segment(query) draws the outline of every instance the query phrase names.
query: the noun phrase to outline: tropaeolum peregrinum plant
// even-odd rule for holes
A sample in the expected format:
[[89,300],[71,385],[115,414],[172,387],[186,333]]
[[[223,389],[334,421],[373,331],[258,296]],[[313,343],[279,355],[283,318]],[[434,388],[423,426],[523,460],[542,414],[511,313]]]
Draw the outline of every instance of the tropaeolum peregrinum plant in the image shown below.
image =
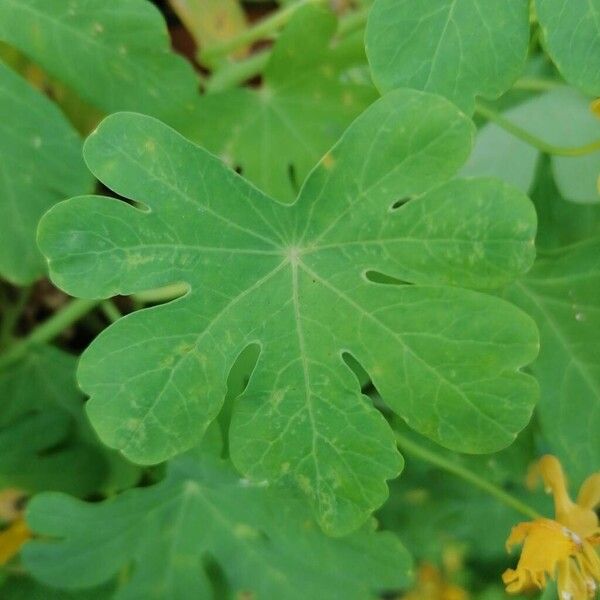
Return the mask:
[[[149,464],[165,460],[195,445],[222,406],[229,369],[245,346],[258,343],[262,351],[247,388],[236,403],[230,431],[232,461],[248,478],[293,484],[307,496],[323,528],[338,535],[356,528],[387,496],[385,480],[398,475],[402,465],[390,427],[361,391],[343,356],[348,352],[363,365],[388,405],[418,431],[453,450],[488,453],[508,445],[530,417],[537,390],[534,379],[518,371],[537,355],[537,332],[532,320],[509,302],[460,287],[491,288],[501,286],[530,267],[534,254],[535,213],[529,199],[517,190],[493,179],[449,180],[469,154],[474,131],[471,122],[447,100],[418,91],[398,90],[383,97],[358,118],[309,176],[292,207],[267,197],[212,156],[153,118],[121,113],[107,118],[85,144],[84,155],[90,169],[108,187],[139,205],[97,196],[78,197],[59,204],[42,219],[38,239],[55,283],[78,297],[107,297],[183,282],[190,290],[176,301],[129,315],[103,332],[82,356],[78,373],[81,386],[89,394],[88,415],[103,441],[134,461]],[[370,272],[378,272],[414,285],[385,285],[372,282]],[[399,200],[413,198],[396,209]]]

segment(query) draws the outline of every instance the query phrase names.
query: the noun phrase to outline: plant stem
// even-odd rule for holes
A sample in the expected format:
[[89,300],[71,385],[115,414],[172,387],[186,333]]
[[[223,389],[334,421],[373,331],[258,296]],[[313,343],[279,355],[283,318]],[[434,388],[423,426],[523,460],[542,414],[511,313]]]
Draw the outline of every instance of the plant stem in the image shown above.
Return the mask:
[[0,368],[4,367],[23,357],[30,348],[36,345],[48,342],[52,340],[66,328],[81,318],[99,304],[101,300],[91,300],[77,299],[72,301],[62,309],[36,328],[25,338],[16,343],[6,352],[0,356]]
[[103,313],[112,324],[117,321],[123,316],[119,310],[111,300],[105,300],[99,305]]
[[13,331],[29,298],[31,291],[30,287],[19,288],[17,300],[15,302],[8,305],[5,310],[3,315],[0,336],[0,349],[10,345]]
[[434,465],[466,481],[472,485],[490,494],[508,506],[528,517],[535,519],[540,518],[539,513],[534,509],[496,485],[482,478],[478,475],[458,464],[456,464],[434,452],[417,444],[399,433],[395,431],[396,440],[399,448],[412,455],[424,461]]
[[370,6],[359,10],[353,11],[340,19],[337,35],[342,36],[350,34],[362,28],[366,24],[370,10]]
[[246,81],[263,72],[268,62],[271,55],[271,51],[265,50],[251,55],[249,58],[231,63],[218,70],[207,80],[205,89],[209,92],[214,92],[226,90],[236,86]]
[[[205,88],[207,92],[217,92],[232,88],[245,82],[261,74],[267,65],[272,54],[272,49],[266,49],[259,52],[254,53],[247,58],[226,64],[214,72],[205,82]],[[340,37],[353,33],[365,24],[367,20],[369,9],[363,9],[361,10],[352,12],[341,19],[337,33]]]
[[560,156],[575,157],[591,154],[600,151],[600,140],[595,141],[578,147],[563,147],[550,144],[523,129],[492,109],[478,102],[476,104],[476,112],[487,120],[495,123],[519,139],[547,154]]
[[513,86],[513,89],[517,90],[536,91],[548,91],[565,86],[562,82],[555,80],[531,77],[524,77],[517,80]]
[[241,47],[249,45],[255,42],[268,37],[288,23],[296,11],[305,5],[322,3],[326,0],[299,0],[299,1],[283,8],[277,11],[270,16],[262,20],[252,27],[244,30],[238,35],[206,49],[200,55],[203,61],[209,64],[214,61],[230,54]]

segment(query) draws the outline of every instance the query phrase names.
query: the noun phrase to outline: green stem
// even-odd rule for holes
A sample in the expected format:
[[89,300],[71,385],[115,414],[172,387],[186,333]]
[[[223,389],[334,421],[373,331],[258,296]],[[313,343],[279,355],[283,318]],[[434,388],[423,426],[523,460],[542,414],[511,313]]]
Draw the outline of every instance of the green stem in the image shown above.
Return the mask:
[[[235,87],[263,73],[264,70],[269,61],[272,54],[272,49],[267,49],[253,54],[247,58],[224,65],[213,73],[205,82],[205,89],[208,93],[221,91]],[[359,29],[366,23],[369,11],[368,9],[362,9],[351,13],[341,19],[337,34],[340,37],[348,35]]]
[[13,331],[17,323],[30,296],[31,291],[31,287],[25,287],[20,289],[19,289],[17,298],[15,302],[8,305],[5,310],[3,315],[0,336],[0,349],[10,345]]
[[207,80],[205,89],[209,92],[213,92],[222,91],[236,86],[262,73],[271,56],[271,51],[263,51],[253,54],[248,58],[243,60],[231,63],[218,70]]
[[555,80],[531,77],[524,77],[517,80],[513,86],[513,89],[538,92],[549,91],[565,86],[562,82]]
[[113,323],[117,321],[122,317],[121,313],[114,303],[110,300],[105,300],[100,304],[100,308],[109,321]]
[[495,123],[519,139],[547,154],[560,156],[575,157],[591,154],[600,151],[600,139],[585,145],[574,147],[563,147],[550,144],[531,134],[500,114],[490,108],[485,106],[478,101],[476,104],[476,112],[487,120]]
[[251,44],[255,42],[266,38],[286,25],[290,20],[297,10],[306,5],[322,3],[326,0],[299,0],[299,1],[283,8],[277,11],[268,17],[262,20],[255,25],[246,29],[236,36],[205,49],[200,55],[203,61],[208,64],[226,56],[238,49]]
[[540,518],[541,515],[534,509],[494,484],[484,479],[460,465],[454,463],[432,451],[419,445],[397,432],[393,432],[395,433],[397,443],[400,449],[424,461],[434,465],[464,480],[474,486],[490,494],[508,506],[528,517],[535,519]]
[[367,23],[370,7],[369,7],[351,12],[348,15],[341,18],[337,33],[338,36],[344,36],[355,32],[363,27]]
[[0,368],[7,366],[23,357],[31,347],[50,341],[60,334],[63,330],[81,318],[99,304],[101,300],[91,300],[77,299],[72,301],[62,309],[36,328],[25,338],[16,343],[6,352],[0,356]]

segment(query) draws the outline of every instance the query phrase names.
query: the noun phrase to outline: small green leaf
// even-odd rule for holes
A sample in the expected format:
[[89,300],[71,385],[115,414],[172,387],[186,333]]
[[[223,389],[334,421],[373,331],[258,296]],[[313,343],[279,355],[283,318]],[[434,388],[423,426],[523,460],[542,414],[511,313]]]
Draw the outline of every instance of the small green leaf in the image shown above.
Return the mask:
[[241,88],[205,95],[199,101],[197,114],[184,133],[221,157],[227,164],[242,171],[244,176],[264,191],[281,200],[293,200],[309,171],[353,119],[376,98],[376,92],[372,86],[344,80],[343,73],[351,66],[365,61],[364,56],[349,58],[340,47],[332,48],[331,40],[338,23],[331,12],[321,7],[308,5],[299,10],[277,41],[265,70],[260,88]]
[[45,274],[46,264],[35,243],[35,233],[41,215],[56,202],[74,194],[85,193],[91,189],[92,179],[86,169],[81,156],[82,141],[57,108],[46,98],[7,67],[0,62],[0,219],[3,224],[0,240],[0,274],[11,282],[24,285]]
[[539,357],[531,367],[540,384],[541,398],[538,409],[542,428],[547,442],[564,464],[573,485],[577,485],[598,467],[600,452],[600,359],[600,295],[600,239],[597,238],[540,256],[529,275],[508,288],[507,296],[535,318],[540,330],[541,346]]
[[586,93],[592,95],[600,95],[600,0],[536,0],[536,11],[547,51],[565,79]]
[[[504,115],[516,124],[548,143],[562,147],[578,147],[600,140],[600,121],[590,110],[590,100],[572,89],[564,87],[537,96],[508,111]],[[462,173],[471,176],[491,175],[499,177],[527,192],[533,183],[539,152],[529,144],[516,138],[498,126],[490,123],[484,126],[478,136],[476,145],[468,163]],[[600,151],[576,157],[552,156],[553,173],[559,190],[566,199],[580,203],[600,203],[598,180],[600,173]]]
[[[229,369],[245,346],[258,343],[262,351],[247,388],[234,409],[230,443],[234,463],[248,477],[295,484],[307,494],[325,528],[338,534],[356,528],[387,496],[385,480],[397,475],[402,465],[387,422],[360,393],[356,378],[342,358],[345,353],[353,355],[369,374],[385,400],[417,430],[454,449],[470,452],[494,451],[509,444],[529,419],[536,394],[535,382],[518,370],[537,355],[537,335],[532,320],[511,305],[494,297],[456,287],[495,288],[529,269],[534,257],[535,212],[527,197],[494,179],[448,181],[469,153],[473,131],[471,122],[443,97],[401,89],[379,100],[360,116],[309,176],[294,206],[284,205],[265,196],[215,158],[152,118],[120,113],[107,118],[85,144],[85,157],[94,174],[116,193],[145,204],[142,210],[114,199],[91,197],[70,199],[48,213],[39,231],[40,245],[49,260],[53,281],[74,295],[93,297],[126,294],[183,281],[191,290],[177,301],[126,316],[101,334],[82,356],[78,380],[89,394],[88,413],[102,440],[138,463],[156,463],[192,447],[221,408]],[[415,284],[399,286],[372,283],[372,271]],[[415,197],[396,210],[397,201]]]
[[25,565],[35,577],[50,585],[70,589],[87,587],[107,581],[126,567],[133,573],[115,595],[115,599],[158,598],[212,598],[211,582],[205,568],[204,556],[210,556],[224,574],[232,597],[280,598],[304,600],[310,598],[359,600],[376,597],[378,592],[406,587],[410,580],[411,560],[403,547],[393,534],[363,530],[343,539],[329,538],[322,533],[298,500],[281,491],[241,480],[227,464],[204,456],[201,462],[184,456],[172,463],[166,480],[153,487],[129,491],[100,504],[87,504],[61,494],[45,494],[34,498],[28,507],[27,518],[30,528],[47,539],[28,543],[23,552]]
[[16,47],[94,106],[108,112],[119,110],[134,110],[159,117],[172,123],[191,110],[198,92],[198,82],[191,66],[171,51],[167,28],[158,10],[147,0],[0,0],[0,39]]
[[475,96],[495,98],[508,89],[524,68],[529,42],[529,8],[527,0],[433,0],[426,1],[403,0],[376,0],[369,16],[366,37],[367,53],[376,85],[382,92],[398,87],[410,87],[440,94],[450,99],[469,114],[473,113]]

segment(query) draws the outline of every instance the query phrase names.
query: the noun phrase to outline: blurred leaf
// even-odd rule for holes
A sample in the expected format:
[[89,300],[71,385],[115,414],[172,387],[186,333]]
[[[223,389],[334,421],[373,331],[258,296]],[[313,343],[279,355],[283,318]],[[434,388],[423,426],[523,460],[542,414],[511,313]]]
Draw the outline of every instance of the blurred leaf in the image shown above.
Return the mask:
[[[82,496],[102,489],[109,475],[106,453],[97,443],[85,419],[83,411],[83,398],[75,383],[76,358],[49,346],[42,346],[32,351],[20,362],[0,372],[0,486],[15,487],[31,492],[46,490],[63,491]],[[121,481],[126,484],[136,477],[137,469],[128,478],[123,475]],[[132,466],[124,467],[130,474]]]
[[509,287],[505,295],[534,317],[540,330],[541,349],[537,361],[530,367],[540,383],[541,395],[538,412],[542,428],[551,451],[560,458],[574,485],[579,485],[585,476],[597,469],[600,450],[600,335],[600,237],[540,255],[531,273]]
[[[593,115],[590,108],[590,99],[569,88],[564,87],[541,94],[508,111],[504,115],[516,124],[548,143],[563,147],[576,147],[600,140],[600,120]],[[529,144],[516,138],[497,125],[490,123],[483,127],[478,136],[474,151],[463,171],[463,175],[494,175],[528,192],[533,184],[539,152]],[[579,203],[600,203],[600,192],[597,184],[600,173],[600,150],[591,154],[578,157],[552,156],[552,165],[557,185],[564,198]]]
[[575,204],[564,199],[561,195],[554,180],[551,161],[550,157],[542,156],[538,165],[535,183],[531,193],[531,197],[536,206],[538,217],[538,231],[536,239],[536,245],[538,249],[549,250],[572,244],[593,237],[600,236],[600,203],[592,204]]
[[564,78],[587,94],[600,95],[600,0],[535,0],[536,11],[546,48]]
[[158,117],[174,125],[192,109],[198,92],[198,82],[191,65],[171,51],[167,28],[159,11],[147,0],[0,0],[0,39],[16,47],[31,58],[54,77],[71,87],[82,99],[107,112],[122,110],[133,110]]
[[6,581],[0,584],[0,594],[3,600],[107,600],[111,592],[112,585],[105,585],[100,588],[88,590],[71,592],[71,591],[53,589],[25,576],[13,576],[8,577]]
[[[238,0],[169,0],[170,4],[193,37],[197,45],[203,49],[209,48],[214,45],[234,37],[241,32],[246,29],[245,15]],[[244,54],[244,50],[234,53],[237,55]]]
[[334,49],[330,42],[338,24],[332,13],[317,6],[306,6],[297,12],[276,43],[263,75],[262,85],[258,89],[242,88],[204,95],[198,106],[198,114],[184,133],[221,157],[230,166],[240,169],[244,176],[264,191],[282,200],[292,201],[309,171],[349,124],[377,95],[371,86],[344,80],[343,73],[351,67],[364,62],[364,54],[355,56],[344,53],[345,45]]
[[57,108],[47,99],[6,66],[0,62],[0,220],[3,224],[0,236],[0,275],[17,284],[27,284],[46,273],[46,263],[35,244],[35,235],[39,219],[43,213],[55,203],[71,195],[91,191],[92,179],[84,164],[81,154],[82,141]]
[[240,480],[230,467],[205,455],[201,461],[184,456],[172,462],[167,479],[156,486],[126,492],[114,499],[98,504],[87,504],[60,494],[46,494],[36,497],[27,508],[28,522],[37,533],[50,538],[27,544],[23,552],[25,565],[36,577],[50,585],[73,589],[99,584],[111,578],[125,567],[133,567],[131,577],[114,596],[119,599],[212,597],[211,584],[203,557],[209,555],[223,572],[234,596],[295,599],[318,598],[339,598],[363,600],[382,590],[399,588],[410,581],[411,560],[403,547],[392,534],[364,530],[343,539],[328,538],[310,518],[304,506],[285,492]]

